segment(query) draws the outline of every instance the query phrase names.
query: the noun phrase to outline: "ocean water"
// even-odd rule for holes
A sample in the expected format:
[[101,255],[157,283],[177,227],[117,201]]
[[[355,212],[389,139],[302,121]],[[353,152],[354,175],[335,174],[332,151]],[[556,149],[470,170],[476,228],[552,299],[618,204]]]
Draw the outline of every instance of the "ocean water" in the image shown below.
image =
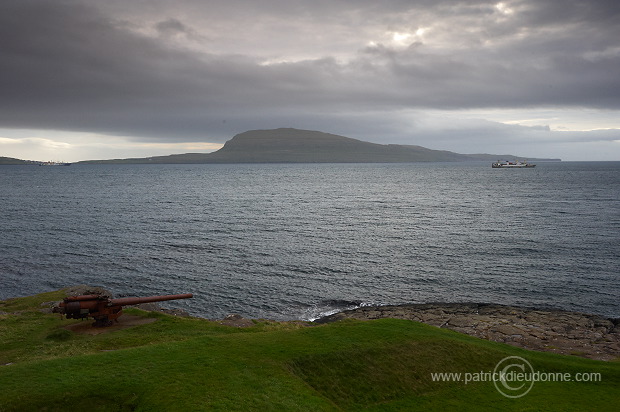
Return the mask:
[[498,170],[485,163],[385,164],[111,165],[73,165],[69,167],[0,166],[0,299],[37,293],[77,284],[104,286],[119,296],[194,293],[194,299],[170,302],[167,306],[184,308],[194,315],[217,319],[234,312],[251,318],[306,319],[361,305],[437,302],[488,302],[581,311],[620,318],[620,162],[541,163],[534,169]]

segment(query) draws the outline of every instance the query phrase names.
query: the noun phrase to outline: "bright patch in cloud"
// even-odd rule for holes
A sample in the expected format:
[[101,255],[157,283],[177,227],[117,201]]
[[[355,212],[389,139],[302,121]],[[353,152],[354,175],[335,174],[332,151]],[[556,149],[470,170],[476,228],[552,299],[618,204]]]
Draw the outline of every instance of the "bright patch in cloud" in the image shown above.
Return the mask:
[[392,34],[392,40],[396,43],[404,43],[412,37],[413,36],[409,33],[399,33],[397,32]]
[[505,15],[508,15],[513,14],[514,10],[510,8],[505,4],[507,3],[500,2],[495,5],[496,10]]

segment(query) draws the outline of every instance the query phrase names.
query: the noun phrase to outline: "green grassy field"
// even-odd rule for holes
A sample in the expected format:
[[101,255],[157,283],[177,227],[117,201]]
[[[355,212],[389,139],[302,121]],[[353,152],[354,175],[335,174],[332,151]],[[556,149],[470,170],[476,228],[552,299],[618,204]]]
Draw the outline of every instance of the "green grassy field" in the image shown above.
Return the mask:
[[[298,323],[258,322],[251,328],[226,327],[203,319],[179,318],[136,310],[125,310],[130,314],[157,318],[156,322],[92,336],[70,332],[63,327],[75,322],[39,312],[41,302],[62,299],[61,291],[0,302],[0,327],[0,411],[21,411],[83,409],[91,411],[169,411],[232,410],[325,411],[468,410],[561,411],[612,410],[620,405],[620,362],[604,362],[524,350],[409,321],[390,319],[371,321],[347,321],[311,327]],[[472,373],[492,371],[497,363],[506,356],[519,356],[529,361],[537,371],[566,373],[599,373],[602,380],[595,382],[537,382],[525,396],[512,400],[499,393],[492,382],[434,382],[430,374],[439,372]]]

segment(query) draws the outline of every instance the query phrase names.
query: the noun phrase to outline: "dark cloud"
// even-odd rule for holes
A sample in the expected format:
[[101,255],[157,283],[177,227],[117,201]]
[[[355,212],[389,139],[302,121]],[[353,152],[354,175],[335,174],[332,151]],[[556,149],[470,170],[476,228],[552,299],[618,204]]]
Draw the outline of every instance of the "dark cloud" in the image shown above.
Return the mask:
[[[106,2],[3,0],[0,11],[0,127],[91,131],[100,133],[184,140],[224,140],[234,133],[261,127],[297,126],[336,132],[353,129],[352,124],[384,124],[378,119],[389,118],[392,125],[400,123],[385,113],[427,108],[445,110],[481,108],[578,107],[620,109],[620,3],[613,1],[506,1],[500,8],[495,1],[322,1],[208,2],[151,2],[152,11],[142,2]],[[390,32],[403,33],[404,43],[390,42]],[[397,136],[396,126],[385,124],[385,135]],[[375,113],[374,119],[363,119],[365,113]],[[401,136],[412,132],[401,128]]]
[[173,18],[168,19],[157,23],[155,27],[160,34],[167,36],[187,33],[189,31],[187,27],[182,23],[178,20]]

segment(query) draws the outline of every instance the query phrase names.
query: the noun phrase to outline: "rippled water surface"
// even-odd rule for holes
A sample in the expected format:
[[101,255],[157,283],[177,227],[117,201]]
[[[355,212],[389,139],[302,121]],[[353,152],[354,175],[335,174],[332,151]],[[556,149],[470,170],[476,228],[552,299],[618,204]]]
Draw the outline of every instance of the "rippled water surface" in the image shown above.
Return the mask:
[[120,295],[143,295],[193,292],[195,299],[169,303],[204,317],[222,317],[230,313],[278,319],[311,318],[331,311],[363,304],[390,304],[438,301],[468,301],[564,308],[620,318],[620,162],[580,163],[541,163],[535,169],[501,170],[484,163],[416,164],[195,165],[75,165],[68,167],[0,166],[0,230],[0,298],[30,294],[76,284],[101,285]]

